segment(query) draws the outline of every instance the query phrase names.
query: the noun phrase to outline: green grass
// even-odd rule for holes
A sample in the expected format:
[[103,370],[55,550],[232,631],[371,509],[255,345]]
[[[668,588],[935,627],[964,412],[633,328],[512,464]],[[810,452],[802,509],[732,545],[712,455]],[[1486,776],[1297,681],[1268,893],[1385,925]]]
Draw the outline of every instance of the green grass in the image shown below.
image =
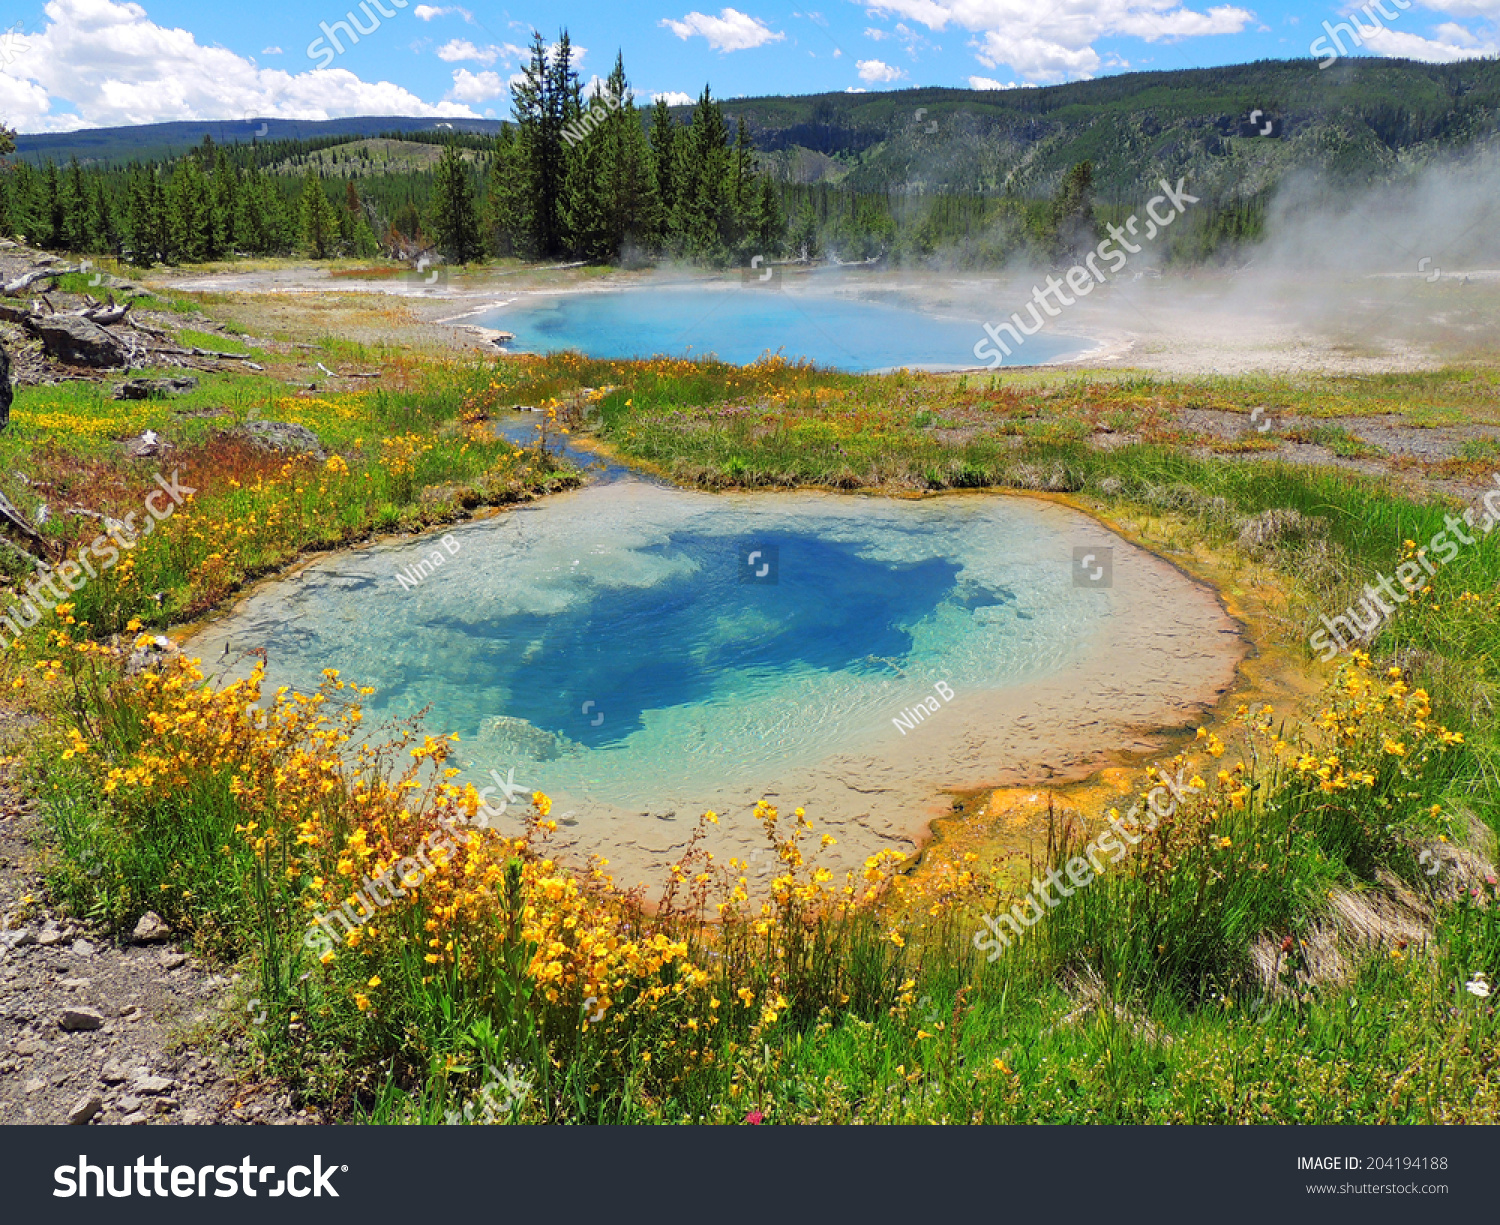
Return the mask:
[[240,341],[218,333],[206,332],[189,329],[181,329],[177,335],[178,342],[185,347],[195,347],[215,351],[249,355],[252,351],[249,346]]
[[[527,1068],[536,1091],[500,1113],[516,1122],[738,1122],[755,1109],[777,1122],[1417,1123],[1498,1121],[1495,1009],[1466,987],[1481,972],[1500,982],[1500,903],[1492,882],[1463,893],[1419,857],[1442,837],[1483,850],[1500,826],[1495,707],[1500,636],[1500,560],[1486,541],[1461,550],[1370,644],[1379,672],[1392,663],[1433,696],[1432,719],[1462,733],[1465,743],[1422,755],[1389,698],[1347,698],[1335,723],[1360,730],[1338,749],[1345,769],[1371,775],[1349,791],[1329,790],[1269,752],[1270,737],[1299,738],[1291,723],[1230,743],[1221,758],[1192,757],[1209,786],[1130,857],[1067,900],[991,964],[974,945],[979,916],[1015,901],[1016,867],[974,880],[934,918],[916,898],[850,917],[791,912],[774,947],[749,921],[704,925],[697,911],[629,912],[637,928],[683,939],[710,980],[705,994],[584,1026],[581,1000],[542,1003],[520,968],[533,951],[508,927],[525,903],[508,873],[492,894],[491,967],[477,978],[435,976],[399,956],[320,976],[287,952],[302,917],[291,882],[236,840],[249,815],[223,766],[189,762],[180,785],[105,799],[100,780],[149,741],[146,699],[103,669],[27,682],[26,693],[54,722],[28,759],[53,835],[49,888],[70,907],[123,928],[152,905],[206,950],[239,962],[276,1017],[256,1038],[259,1060],[341,1117],[376,1122],[427,1122],[495,1100],[492,1068]],[[481,480],[504,459],[507,496],[530,496],[560,479],[540,458],[466,436],[459,418],[485,406],[552,403],[575,428],[587,422],[623,452],[704,487],[1052,488],[1074,493],[1167,549],[1205,548],[1276,577],[1289,596],[1275,633],[1294,642],[1444,527],[1451,506],[1407,501],[1389,485],[1341,472],[1185,454],[1164,417],[1169,406],[1390,406],[1404,396],[1434,416],[1493,385],[1463,372],[1366,380],[1192,382],[1048,374],[962,381],[902,373],[863,379],[774,363],[743,369],[712,363],[598,363],[570,356],[433,370],[357,396],[295,397],[246,377],[215,378],[184,400],[116,408],[77,385],[46,391],[49,425],[29,424],[28,392],[0,446],[0,468],[32,464],[60,441],[79,479],[119,481],[114,510],[133,505],[141,479],[92,424],[107,411],[177,431],[173,465],[209,460],[201,507],[141,545],[138,579],[78,597],[95,633],[135,615],[164,624],[225,596],[245,576],[371,531],[429,524],[500,491]],[[351,471],[335,480],[317,466],[256,462],[216,436],[225,423],[177,411],[228,402],[236,414],[306,422]],[[1389,898],[1397,884],[1428,913],[1415,943],[1341,941],[1341,973],[1317,961],[1338,928],[1330,898]],[[1239,544],[1248,519],[1267,510],[1297,511],[1303,525]],[[390,995],[371,1013],[349,1004],[373,966]],[[349,776],[327,803],[339,821],[362,821]],[[1065,868],[1080,847],[1064,840],[1019,876]],[[1101,424],[1145,441],[1105,451],[1085,441]],[[70,724],[96,746],[83,758],[65,757]],[[1280,950],[1271,983],[1257,971],[1254,948]],[[775,992],[787,1000],[774,1023],[755,1018]],[[583,414],[578,389],[594,388],[599,414]]]

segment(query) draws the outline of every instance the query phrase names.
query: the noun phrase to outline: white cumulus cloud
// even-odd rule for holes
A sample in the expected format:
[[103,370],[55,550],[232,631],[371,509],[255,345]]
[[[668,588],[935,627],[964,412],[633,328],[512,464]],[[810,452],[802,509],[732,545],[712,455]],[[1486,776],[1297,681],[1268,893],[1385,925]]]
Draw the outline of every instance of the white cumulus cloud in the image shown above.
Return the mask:
[[878,60],[867,60],[857,61],[858,72],[860,79],[868,83],[887,83],[896,81],[905,76],[904,71]]
[[423,4],[417,6],[412,10],[414,16],[425,22],[429,22],[437,18],[451,14],[457,14],[467,21],[472,23],[473,19],[472,14],[469,10],[456,6],[437,7]]
[[481,103],[500,96],[506,89],[506,81],[495,71],[483,71],[476,74],[461,68],[453,72],[453,85],[446,97],[457,102],[468,103]]
[[1018,88],[1018,82],[1001,82],[992,78],[974,75],[970,75],[967,79],[971,89],[978,91],[1003,90]]
[[499,59],[519,59],[527,57],[528,53],[525,49],[511,44],[492,44],[481,47],[468,40],[453,39],[436,50],[437,57],[447,62],[473,61],[488,66],[493,64]]
[[201,45],[189,30],[156,25],[140,4],[113,0],[49,0],[45,7],[46,24],[39,33],[27,33],[28,51],[0,72],[0,109],[9,123],[22,131],[68,130],[81,127],[127,125],[176,120],[229,119],[245,116],[316,119],[355,115],[476,116],[469,107],[453,100],[431,105],[404,87],[388,81],[366,82],[348,69],[332,66],[298,72],[258,67],[253,61],[223,47]]
[[650,94],[653,102],[664,100],[670,107],[692,105],[695,101],[693,96],[685,92],[679,91],[663,91]]
[[704,37],[713,49],[723,52],[749,49],[784,40],[785,34],[771,30],[763,21],[726,6],[716,18],[696,11],[688,13],[681,21],[668,18],[658,23],[683,40],[696,36]]
[[1361,35],[1366,48],[1380,56],[1411,59],[1425,62],[1446,63],[1464,59],[1495,55],[1500,48],[1493,42],[1482,42],[1468,30],[1450,23],[1446,23],[1433,30],[1440,38],[1428,39],[1413,33],[1387,28]]
[[979,63],[990,69],[1006,64],[1031,84],[1092,76],[1102,63],[1094,44],[1105,37],[1131,36],[1152,42],[1202,36],[1241,33],[1254,18],[1246,8],[1221,3],[1200,12],[1178,0],[996,0],[868,0],[869,13],[899,17],[938,32],[952,25],[976,35],[970,44]]

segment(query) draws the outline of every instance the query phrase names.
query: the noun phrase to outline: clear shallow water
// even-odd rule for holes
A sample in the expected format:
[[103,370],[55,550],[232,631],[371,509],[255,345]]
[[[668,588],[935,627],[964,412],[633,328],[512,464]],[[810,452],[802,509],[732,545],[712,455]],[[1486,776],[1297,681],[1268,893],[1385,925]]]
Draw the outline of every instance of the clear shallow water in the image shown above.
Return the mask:
[[944,683],[964,697],[1005,689],[1073,667],[1101,645],[1112,605],[1111,592],[1075,589],[1070,569],[1076,517],[1055,507],[1008,498],[974,496],[915,502],[814,494],[708,495],[664,488],[626,477],[453,530],[456,547],[416,588],[404,590],[396,574],[439,549],[438,538],[335,555],[253,595],[191,646],[210,661],[228,644],[269,648],[272,682],[312,689],[325,666],[376,689],[371,715],[405,717],[428,707],[431,730],[460,734],[459,762],[477,785],[491,768],[553,795],[562,811],[597,804],[638,811],[720,806],[723,795],[840,755],[901,752],[891,719]]
[[[593,358],[618,359],[714,355],[735,365],[752,362],[768,351],[793,359],[805,358],[820,366],[856,372],[898,368],[956,369],[981,365],[972,350],[984,337],[983,320],[942,316],[911,305],[733,285],[721,288],[652,288],[525,298],[475,320],[478,324],[515,333],[515,351],[544,352],[575,349]],[[1075,337],[1053,336],[1043,332],[1028,339],[1006,364],[1036,363],[1076,355],[1088,346]]]

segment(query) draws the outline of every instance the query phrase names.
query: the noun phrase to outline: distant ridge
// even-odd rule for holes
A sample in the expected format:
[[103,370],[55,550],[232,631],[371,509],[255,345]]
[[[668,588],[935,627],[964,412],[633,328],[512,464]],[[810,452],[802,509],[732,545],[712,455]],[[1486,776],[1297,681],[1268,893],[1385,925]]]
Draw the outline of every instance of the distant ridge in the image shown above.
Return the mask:
[[[742,116],[767,168],[786,183],[827,184],[858,192],[903,195],[942,193],[1040,198],[1051,194],[1072,165],[1090,160],[1098,197],[1121,206],[1161,177],[1187,177],[1225,199],[1262,197],[1294,169],[1311,168],[1346,182],[1386,180],[1473,146],[1500,148],[1500,59],[1473,59],[1443,65],[1376,57],[1345,58],[1323,72],[1313,57],[1208,68],[1134,72],[1057,85],[986,91],[942,87],[722,99],[721,106],[731,128]],[[19,153],[31,161],[114,163],[181,156],[210,135],[215,141],[361,139],[385,132],[492,134],[501,120],[378,116],[309,121],[248,118],[148,125],[21,136]],[[690,108],[674,107],[680,122]]]
[[136,160],[158,160],[182,155],[201,143],[205,135],[222,144],[249,143],[253,140],[307,140],[326,136],[369,137],[384,132],[452,131],[491,135],[499,130],[500,120],[395,116],[361,116],[322,120],[292,120],[254,117],[225,120],[177,121],[136,126],[102,128],[17,136],[17,153],[35,163],[49,158],[60,163],[75,155],[84,164]]

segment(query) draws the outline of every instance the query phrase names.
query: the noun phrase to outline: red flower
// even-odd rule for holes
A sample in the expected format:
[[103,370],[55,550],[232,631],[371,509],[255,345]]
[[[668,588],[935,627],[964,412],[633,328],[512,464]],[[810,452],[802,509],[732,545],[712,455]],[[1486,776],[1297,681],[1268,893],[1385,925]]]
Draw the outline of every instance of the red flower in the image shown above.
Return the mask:
[[753,1110],[746,1114],[744,1122],[753,1125],[758,1125],[762,1123],[764,1116],[762,1112],[758,1110]]

